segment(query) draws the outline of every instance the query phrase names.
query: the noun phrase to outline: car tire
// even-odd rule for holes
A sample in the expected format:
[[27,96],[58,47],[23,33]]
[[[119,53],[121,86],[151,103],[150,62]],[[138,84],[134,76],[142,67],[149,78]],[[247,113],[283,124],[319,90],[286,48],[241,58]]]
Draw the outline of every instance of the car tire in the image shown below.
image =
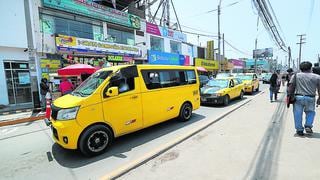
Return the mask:
[[256,92],[259,92],[259,84],[256,90]]
[[190,120],[192,116],[192,105],[190,103],[186,102],[181,106],[180,111],[178,118],[179,121],[184,122]]
[[80,152],[84,155],[89,157],[96,156],[103,153],[109,147],[113,140],[114,139],[112,131],[107,127],[103,125],[94,125],[85,130],[85,131],[81,136],[79,142],[79,146]]
[[242,90],[239,97],[240,100],[242,100],[244,96],[244,92]]
[[254,91],[254,86],[252,86],[251,90],[250,95],[253,95]]
[[230,100],[230,99],[229,95],[225,95],[227,96],[224,96],[223,105],[226,106],[229,104]]

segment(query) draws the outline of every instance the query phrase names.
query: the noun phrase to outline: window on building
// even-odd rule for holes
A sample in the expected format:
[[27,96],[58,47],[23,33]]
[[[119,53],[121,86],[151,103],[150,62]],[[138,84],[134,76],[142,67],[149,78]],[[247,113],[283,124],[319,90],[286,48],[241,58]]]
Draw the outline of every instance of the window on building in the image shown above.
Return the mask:
[[40,27],[41,31],[47,34],[55,34],[53,33],[64,35],[77,37],[82,38],[97,40],[101,40],[100,41],[104,39],[102,26],[94,25],[87,23],[82,22],[60,17],[56,17],[48,15],[42,14],[41,17]]
[[161,38],[156,37],[152,36],[151,35],[150,40],[151,50],[164,52],[164,40]]
[[107,41],[122,44],[133,45],[135,44],[134,37],[134,33],[133,31],[129,32],[118,29],[112,27],[110,28],[108,27],[107,31],[109,38],[108,36]]
[[170,41],[171,53],[174,53],[181,54],[181,43],[174,41]]

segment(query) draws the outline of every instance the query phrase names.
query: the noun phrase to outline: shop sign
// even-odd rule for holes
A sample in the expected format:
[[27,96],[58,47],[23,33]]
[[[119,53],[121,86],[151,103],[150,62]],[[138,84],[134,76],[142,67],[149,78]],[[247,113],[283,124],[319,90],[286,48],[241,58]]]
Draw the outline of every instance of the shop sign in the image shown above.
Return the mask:
[[197,58],[195,58],[195,66],[202,67],[208,70],[209,71],[217,70],[219,69],[219,65],[218,61],[210,60],[203,59]]
[[107,7],[96,3],[90,0],[43,0],[43,3],[44,7],[47,7],[64,11],[89,17],[91,18],[95,18],[100,20],[109,22],[129,27],[137,29],[141,29],[141,21],[139,17],[116,9]]
[[134,55],[138,55],[140,54],[140,50],[138,47],[127,45],[113,43],[105,42],[98,41],[89,39],[79,38],[68,36],[59,35],[56,39],[56,45],[58,50],[61,51],[74,51],[84,53],[101,53],[99,54],[108,53],[114,53],[123,54]]
[[155,24],[154,24],[147,22],[146,25],[146,31],[147,33],[159,36],[165,37],[176,40],[180,41],[185,42],[187,41],[187,37],[186,34],[181,33],[181,32],[166,28],[167,27],[162,27]]
[[241,60],[233,59],[229,61],[233,64],[234,68],[239,69],[240,69],[244,68],[245,64],[245,62]]
[[213,40],[211,41],[207,41],[207,52],[206,50],[207,59],[212,60],[214,59],[214,41]]
[[48,73],[56,73],[59,68],[61,68],[61,61],[59,60],[45,59],[41,59],[40,61],[40,65],[42,73],[42,77],[43,76]]
[[149,50],[148,53],[148,62],[151,64],[157,64],[174,65],[184,65],[185,63],[185,57],[182,55],[170,53],[161,52],[159,51],[155,51]]

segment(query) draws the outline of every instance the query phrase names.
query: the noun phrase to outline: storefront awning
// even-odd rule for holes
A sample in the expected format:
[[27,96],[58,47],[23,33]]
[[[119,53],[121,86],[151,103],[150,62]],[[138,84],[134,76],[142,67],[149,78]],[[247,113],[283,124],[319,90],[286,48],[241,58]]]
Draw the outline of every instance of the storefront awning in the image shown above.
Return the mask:
[[92,74],[97,70],[96,68],[89,65],[83,64],[73,64],[75,65],[71,65],[58,70],[58,75],[69,75],[80,76],[82,74]]

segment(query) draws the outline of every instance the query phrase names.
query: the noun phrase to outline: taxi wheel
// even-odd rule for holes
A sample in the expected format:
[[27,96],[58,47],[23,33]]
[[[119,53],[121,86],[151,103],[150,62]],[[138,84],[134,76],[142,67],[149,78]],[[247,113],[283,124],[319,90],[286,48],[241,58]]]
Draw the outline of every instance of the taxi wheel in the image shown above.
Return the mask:
[[259,84],[256,90],[256,92],[259,92]]
[[227,106],[229,103],[230,99],[229,95],[228,95],[224,96],[224,98],[223,105]]
[[178,115],[178,120],[184,122],[190,120],[192,115],[192,105],[189,103],[187,102],[183,104],[180,110],[179,117]]
[[243,99],[244,95],[244,92],[242,90],[239,97],[239,99]]
[[107,127],[103,125],[95,125],[91,127],[90,127],[81,135],[79,143],[79,148],[82,154],[89,157],[98,155],[103,153],[109,146],[113,140],[113,135],[110,129]]
[[252,95],[254,92],[254,86],[252,86],[250,94]]

